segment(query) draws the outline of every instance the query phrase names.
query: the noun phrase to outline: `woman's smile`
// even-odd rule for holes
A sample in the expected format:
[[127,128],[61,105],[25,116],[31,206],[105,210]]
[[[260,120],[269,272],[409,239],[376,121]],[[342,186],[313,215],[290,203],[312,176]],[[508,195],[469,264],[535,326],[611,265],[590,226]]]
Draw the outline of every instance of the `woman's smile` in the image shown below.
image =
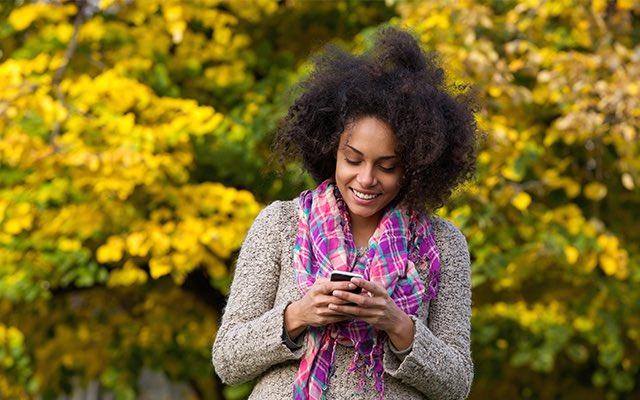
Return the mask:
[[374,202],[375,199],[379,197],[381,193],[372,194],[368,194],[364,192],[361,192],[353,188],[349,188],[354,196],[356,202],[357,202],[363,205],[368,205]]

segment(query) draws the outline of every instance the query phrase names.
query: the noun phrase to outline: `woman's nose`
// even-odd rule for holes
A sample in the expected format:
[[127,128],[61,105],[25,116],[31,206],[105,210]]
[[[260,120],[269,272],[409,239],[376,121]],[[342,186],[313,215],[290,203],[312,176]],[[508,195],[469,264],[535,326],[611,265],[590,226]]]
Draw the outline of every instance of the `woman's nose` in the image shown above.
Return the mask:
[[376,180],[375,176],[373,172],[373,168],[364,166],[359,172],[357,179],[359,184],[364,188],[370,187],[376,185]]

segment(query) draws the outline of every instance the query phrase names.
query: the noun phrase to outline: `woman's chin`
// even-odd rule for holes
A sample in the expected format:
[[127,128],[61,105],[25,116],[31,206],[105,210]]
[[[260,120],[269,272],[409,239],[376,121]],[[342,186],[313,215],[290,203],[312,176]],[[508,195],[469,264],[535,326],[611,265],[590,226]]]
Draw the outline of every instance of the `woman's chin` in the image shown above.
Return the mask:
[[354,204],[346,204],[349,208],[350,214],[359,218],[364,219],[370,218],[377,214],[379,210],[376,208]]

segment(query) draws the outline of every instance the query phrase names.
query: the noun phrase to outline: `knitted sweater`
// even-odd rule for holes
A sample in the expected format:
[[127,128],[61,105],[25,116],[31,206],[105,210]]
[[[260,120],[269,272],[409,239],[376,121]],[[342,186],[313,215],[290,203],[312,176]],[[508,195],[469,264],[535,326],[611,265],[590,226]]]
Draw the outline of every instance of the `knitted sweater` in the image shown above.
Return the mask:
[[[227,304],[212,349],[212,361],[216,372],[225,384],[237,384],[258,378],[249,399],[272,400],[288,400],[292,398],[292,386],[299,362],[306,350],[306,332],[297,341],[303,346],[292,349],[283,343],[283,317],[286,306],[302,297],[297,287],[293,265],[293,248],[297,232],[298,202],[298,198],[288,201],[275,201],[261,211],[247,234],[239,254]],[[436,299],[421,305],[417,316],[411,316],[415,324],[414,342],[408,351],[398,352],[389,341],[385,344],[383,360],[384,369],[385,399],[465,399],[469,394],[473,378],[473,364],[470,347],[471,283],[470,259],[466,239],[456,227],[445,219],[434,217],[435,236],[441,262],[440,288]],[[336,349],[335,374],[331,377],[326,393],[326,399],[374,399],[378,395],[371,381],[364,394],[355,392],[359,376],[348,372],[349,363],[354,354],[354,348],[338,344]],[[420,269],[421,276],[425,282],[427,270]]]

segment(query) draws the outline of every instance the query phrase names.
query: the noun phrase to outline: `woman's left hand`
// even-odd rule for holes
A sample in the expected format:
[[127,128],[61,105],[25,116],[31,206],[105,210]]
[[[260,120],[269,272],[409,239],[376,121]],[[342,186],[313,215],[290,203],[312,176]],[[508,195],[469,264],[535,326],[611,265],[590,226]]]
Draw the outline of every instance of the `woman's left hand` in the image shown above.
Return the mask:
[[383,287],[373,282],[358,278],[352,278],[351,282],[367,291],[370,294],[356,294],[340,290],[335,290],[332,294],[339,298],[356,304],[355,306],[351,305],[342,305],[330,304],[329,308],[343,314],[365,321],[377,329],[385,331],[396,348],[401,350],[407,348],[412,344],[415,332],[415,327],[412,319],[401,309],[396,304]]

